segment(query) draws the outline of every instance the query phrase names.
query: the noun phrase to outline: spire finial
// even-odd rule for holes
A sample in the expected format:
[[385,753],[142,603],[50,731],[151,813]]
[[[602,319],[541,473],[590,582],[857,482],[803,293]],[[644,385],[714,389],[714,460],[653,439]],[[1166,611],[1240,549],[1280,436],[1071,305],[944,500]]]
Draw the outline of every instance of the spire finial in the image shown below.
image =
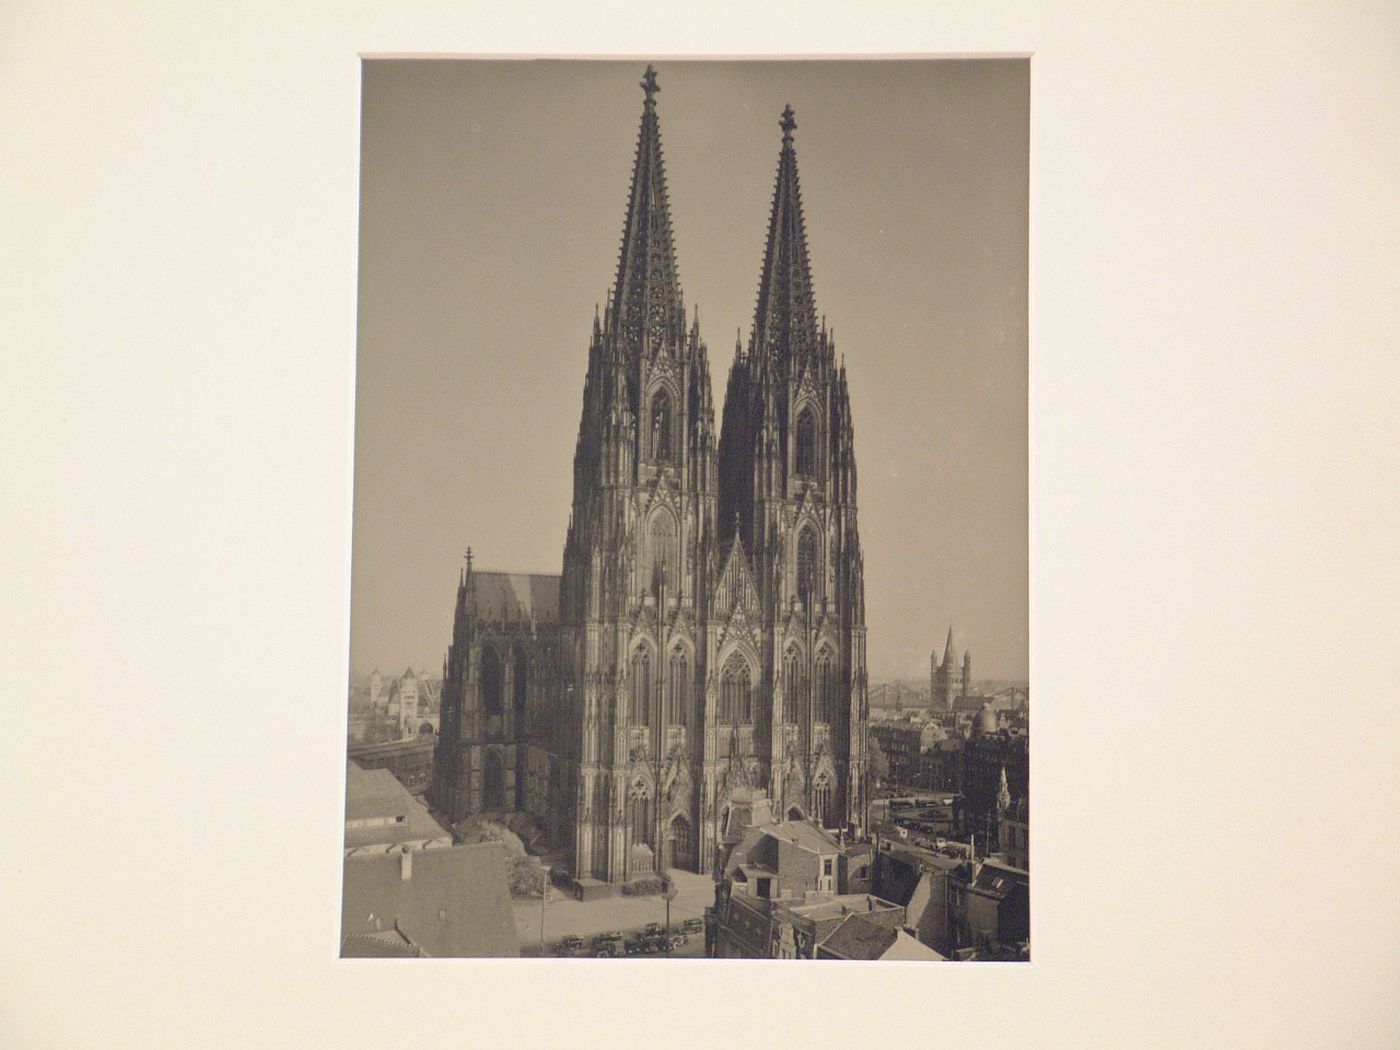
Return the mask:
[[656,71],[653,65],[648,64],[641,82],[645,95],[645,105],[654,105],[654,95],[660,90],[656,78]]
[[783,131],[783,140],[785,144],[790,144],[793,138],[792,133],[797,126],[794,116],[794,111],[790,105],[785,105],[780,125]]

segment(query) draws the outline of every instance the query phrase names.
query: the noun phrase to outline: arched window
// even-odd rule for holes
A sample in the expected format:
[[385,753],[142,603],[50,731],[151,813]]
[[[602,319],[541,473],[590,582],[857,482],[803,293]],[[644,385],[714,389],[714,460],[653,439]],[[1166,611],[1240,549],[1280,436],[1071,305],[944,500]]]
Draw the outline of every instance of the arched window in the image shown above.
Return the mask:
[[689,718],[690,696],[690,684],[688,662],[685,651],[678,647],[672,651],[669,663],[669,681],[668,688],[669,698],[668,721],[673,724],[686,724]]
[[788,723],[797,723],[800,719],[800,703],[801,665],[796,647],[787,649],[783,663],[783,722]]
[[514,649],[513,670],[513,706],[517,729],[523,729],[526,714],[529,670],[527,654],[522,646],[518,645]]
[[484,646],[481,651],[480,690],[482,703],[487,715],[500,715],[503,711],[503,678],[502,667],[499,655],[492,646]]
[[721,692],[719,710],[719,721],[728,724],[748,724],[752,722],[752,699],[751,676],[747,662],[736,652],[725,666],[721,681]]
[[653,593],[657,593],[662,582],[673,588],[676,584],[676,555],[675,531],[673,519],[668,512],[662,511],[653,518],[649,532]]
[[814,784],[813,795],[813,805],[815,812],[815,817],[824,828],[833,826],[831,810],[832,792],[830,781],[823,772]]
[[832,658],[828,650],[822,650],[817,657],[815,676],[816,689],[814,719],[816,723],[830,724],[836,696],[836,684]]
[[823,572],[816,530],[810,524],[801,532],[797,547],[797,592],[805,605],[809,605],[813,599],[820,597]]
[[484,810],[499,810],[504,808],[504,771],[500,755],[495,750],[486,752],[483,776],[483,799],[482,806]]
[[635,725],[650,725],[651,693],[650,670],[650,652],[644,647],[638,649],[632,659],[630,672],[631,700],[630,721]]
[[796,446],[795,473],[801,476],[816,477],[816,426],[815,417],[810,407],[805,407],[799,414],[796,426]]
[[670,400],[666,390],[659,390],[652,399],[651,412],[652,458],[659,463],[669,463],[672,458],[672,426]]

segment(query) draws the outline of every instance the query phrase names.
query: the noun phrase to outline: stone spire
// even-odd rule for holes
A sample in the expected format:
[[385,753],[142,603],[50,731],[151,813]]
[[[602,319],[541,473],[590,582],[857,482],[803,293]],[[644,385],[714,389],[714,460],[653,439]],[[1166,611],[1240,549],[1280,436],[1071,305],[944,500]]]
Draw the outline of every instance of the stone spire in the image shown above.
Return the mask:
[[780,122],[783,134],[751,343],[756,359],[776,363],[784,363],[812,352],[819,344],[817,323],[793,136],[796,125],[792,108],[786,106]]
[[953,644],[953,629],[951,625],[949,626],[943,658],[943,663],[950,668],[953,666],[954,655]]
[[1005,766],[1003,763],[1000,770],[999,784],[996,796],[996,808],[998,814],[1002,814],[1009,808],[1011,801]]
[[685,320],[674,248],[655,96],[659,91],[654,67],[648,65],[641,83],[645,96],[616,279],[610,311],[610,334],[620,346],[631,350],[658,349],[664,345],[677,345],[684,334]]

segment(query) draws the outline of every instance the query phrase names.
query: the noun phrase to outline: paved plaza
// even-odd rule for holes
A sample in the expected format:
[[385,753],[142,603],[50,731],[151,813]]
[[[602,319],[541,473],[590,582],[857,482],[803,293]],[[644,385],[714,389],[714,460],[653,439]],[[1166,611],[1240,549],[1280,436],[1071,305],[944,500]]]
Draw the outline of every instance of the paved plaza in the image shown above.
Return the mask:
[[[662,896],[632,897],[619,895],[582,903],[556,888],[551,888],[549,902],[543,907],[545,955],[552,955],[552,946],[566,935],[576,935],[587,939],[601,932],[616,931],[626,935],[652,922],[665,923],[666,903]],[[714,883],[711,876],[676,870],[670,874],[677,892],[671,902],[670,915],[673,929],[677,929],[685,919],[703,917],[704,909],[714,903]],[[522,956],[539,955],[541,910],[540,901],[517,900],[512,905]],[[671,954],[680,957],[703,957],[703,932],[690,935],[687,945]]]

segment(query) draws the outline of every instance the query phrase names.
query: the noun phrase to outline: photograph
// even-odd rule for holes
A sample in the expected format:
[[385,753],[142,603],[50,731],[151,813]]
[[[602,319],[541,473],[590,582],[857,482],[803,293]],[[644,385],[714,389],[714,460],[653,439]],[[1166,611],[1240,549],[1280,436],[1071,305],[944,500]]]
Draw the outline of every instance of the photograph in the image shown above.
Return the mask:
[[370,58],[363,63],[353,537],[341,954],[352,958],[522,957],[1024,961],[1030,958],[1028,527],[1027,469],[1029,70],[1027,59],[649,62]]

